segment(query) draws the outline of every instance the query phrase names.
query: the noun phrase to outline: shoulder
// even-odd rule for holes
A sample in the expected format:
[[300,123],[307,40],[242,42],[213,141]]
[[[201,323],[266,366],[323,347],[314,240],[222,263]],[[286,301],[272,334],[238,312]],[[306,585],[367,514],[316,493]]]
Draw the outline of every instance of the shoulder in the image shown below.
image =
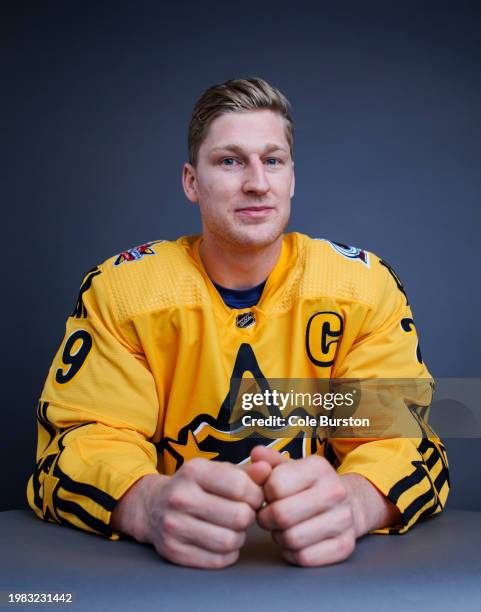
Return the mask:
[[397,288],[404,293],[404,289],[401,282],[391,266],[383,258],[364,248],[324,238],[314,238],[301,234],[297,234],[300,253],[304,256],[304,277],[305,291],[318,292],[343,300],[363,303],[369,306],[375,306],[386,292],[393,291]]
[[154,240],[125,250],[110,257],[94,269],[99,275],[99,282],[104,288],[105,298],[109,300],[117,320],[124,321],[138,314],[174,306],[179,301],[179,292],[185,284],[192,287],[195,283],[194,279],[199,276],[192,252],[197,236],[182,237],[175,241],[163,240]]

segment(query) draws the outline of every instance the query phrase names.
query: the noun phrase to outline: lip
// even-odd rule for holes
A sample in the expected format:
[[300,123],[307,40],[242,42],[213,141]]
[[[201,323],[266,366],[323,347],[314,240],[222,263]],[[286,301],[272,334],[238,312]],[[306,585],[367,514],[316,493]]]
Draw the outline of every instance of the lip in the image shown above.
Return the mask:
[[235,212],[240,215],[245,217],[252,218],[262,218],[268,216],[274,209],[273,207],[263,206],[250,206],[236,209]]

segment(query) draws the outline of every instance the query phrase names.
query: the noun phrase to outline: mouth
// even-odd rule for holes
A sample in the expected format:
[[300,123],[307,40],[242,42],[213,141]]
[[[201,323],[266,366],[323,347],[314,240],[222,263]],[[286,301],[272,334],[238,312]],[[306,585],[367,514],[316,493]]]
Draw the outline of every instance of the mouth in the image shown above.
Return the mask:
[[242,217],[247,218],[263,218],[269,215],[274,209],[273,207],[265,206],[249,206],[235,209],[235,213]]

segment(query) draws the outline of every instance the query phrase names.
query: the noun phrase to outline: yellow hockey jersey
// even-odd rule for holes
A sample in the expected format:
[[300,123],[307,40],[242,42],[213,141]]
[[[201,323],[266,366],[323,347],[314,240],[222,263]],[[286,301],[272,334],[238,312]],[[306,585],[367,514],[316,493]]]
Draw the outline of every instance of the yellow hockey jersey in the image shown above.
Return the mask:
[[[247,434],[233,437],[229,430],[229,398],[239,379],[249,375],[261,383],[267,379],[393,378],[426,379],[430,376],[422,360],[412,316],[402,284],[388,264],[371,253],[345,245],[294,233],[285,235],[280,256],[268,278],[258,305],[242,310],[228,308],[205,271],[199,253],[200,236],[183,237],[174,242],[158,241],[127,250],[89,271],[82,283],[76,307],[67,321],[65,337],[53,361],[37,409],[38,431],[37,465],[27,487],[28,502],[38,516],[46,520],[70,525],[117,539],[108,522],[116,502],[136,480],[157,470],[170,475],[192,456],[241,464],[259,439]],[[436,436],[368,440],[343,438],[318,439],[299,436],[275,440],[274,447],[296,459],[314,452],[325,456],[341,474],[355,472],[367,478],[399,508],[403,522],[378,533],[403,533],[420,518],[442,511],[449,491],[448,465],[444,447]]]

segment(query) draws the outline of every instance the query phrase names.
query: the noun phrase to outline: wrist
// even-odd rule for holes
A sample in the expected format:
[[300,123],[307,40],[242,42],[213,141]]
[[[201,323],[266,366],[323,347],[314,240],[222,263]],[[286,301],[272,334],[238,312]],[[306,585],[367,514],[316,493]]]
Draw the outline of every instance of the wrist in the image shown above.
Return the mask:
[[124,494],[117,503],[111,515],[111,525],[112,529],[119,531],[131,537],[140,542],[150,542],[150,520],[151,510],[154,506],[155,493],[166,484],[170,477],[159,474],[149,474],[142,477],[133,484]]
[[340,476],[344,486],[346,488],[351,506],[353,517],[355,536],[357,538],[365,534],[368,530],[367,519],[365,510],[365,506],[361,501],[360,490],[359,490],[362,485],[358,479],[363,477],[356,474],[346,474]]
[[340,476],[347,490],[350,499],[353,513],[356,538],[361,536],[373,530],[390,526],[400,522],[400,513],[396,506],[373,484],[366,478],[360,474],[352,473],[348,473]]

